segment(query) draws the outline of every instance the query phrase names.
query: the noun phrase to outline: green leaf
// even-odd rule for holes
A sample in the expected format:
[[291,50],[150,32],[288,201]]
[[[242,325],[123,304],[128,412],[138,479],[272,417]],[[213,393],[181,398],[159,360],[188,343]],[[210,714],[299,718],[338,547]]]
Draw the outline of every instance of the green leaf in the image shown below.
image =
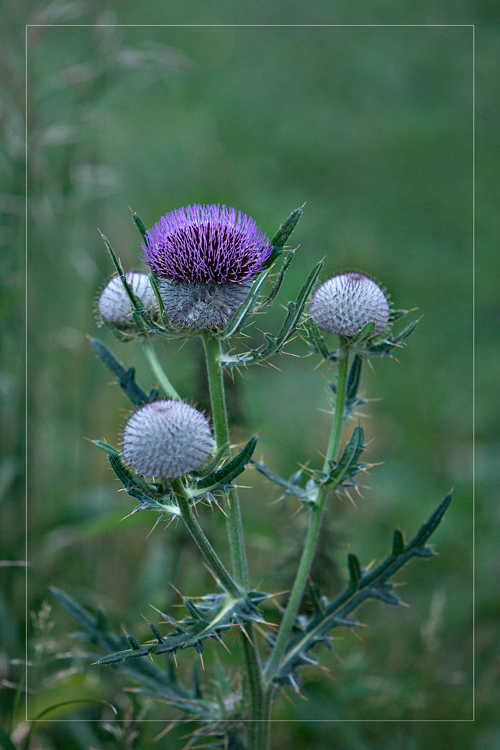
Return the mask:
[[278,293],[280,289],[285,275],[292,260],[296,251],[292,250],[288,254],[284,260],[283,264],[280,270],[276,281],[272,287],[270,294],[261,302],[256,305],[255,310],[258,311],[268,305],[274,300]]
[[320,615],[324,614],[325,609],[323,604],[320,590],[316,583],[311,579],[309,580],[308,589],[309,593],[315,612],[320,614]]
[[427,557],[434,554],[432,549],[424,545],[441,521],[451,501],[452,494],[449,493],[419,530],[413,539],[405,546],[403,534],[397,529],[394,535],[391,553],[371,573],[361,571],[356,555],[349,555],[348,561],[350,580],[344,591],[320,610],[315,606],[315,613],[301,630],[293,633],[282,660],[278,677],[278,681],[284,681],[300,664],[305,663],[304,657],[309,649],[319,643],[328,644],[328,634],[332,629],[340,626],[353,627],[359,624],[347,616],[369,598],[375,598],[391,605],[400,605],[404,603],[392,591],[394,584],[389,580],[413,557]]
[[279,333],[268,346],[260,352],[260,358],[266,358],[280,349],[288,340],[295,331],[299,320],[304,308],[310,293],[315,285],[317,279],[324,261],[320,261],[314,267],[303,285],[295,302],[289,302],[287,316]]
[[375,327],[376,323],[375,321],[371,321],[364,326],[359,332],[349,339],[349,344],[355,344],[360,343],[369,339],[373,334]]
[[251,462],[254,467],[276,485],[283,488],[286,491],[282,497],[289,495],[296,496],[304,502],[310,502],[313,495],[318,494],[316,485],[313,490],[300,487],[299,481],[303,471],[300,471],[293,475],[290,480],[285,480],[270,470],[263,461],[256,461],[252,459]]
[[201,478],[203,478],[214,472],[221,462],[227,455],[228,451],[228,444],[227,442],[219,448],[215,456],[211,459],[202,467],[197,471],[193,471],[191,475]]
[[420,321],[416,320],[411,323],[399,334],[394,338],[394,344],[397,345],[401,344],[415,329]]
[[109,455],[113,455],[117,457],[121,455],[119,450],[115,448],[106,442],[98,440],[92,440],[91,442],[99,448],[104,451]]
[[267,346],[262,346],[255,350],[252,350],[243,354],[231,355],[224,355],[222,358],[222,363],[232,365],[240,363],[246,366],[255,363],[261,363],[268,359],[280,350],[290,339],[297,329],[298,325],[308,297],[315,283],[321,269],[322,261],[320,261],[313,269],[303,286],[297,298],[294,302],[289,302],[287,306],[287,315],[283,324],[277,336],[267,333],[263,334],[268,342]]
[[367,353],[381,356],[390,355],[394,348],[401,347],[404,341],[415,329],[419,322],[419,319],[411,323],[399,334],[395,336],[391,335],[378,342],[372,344],[368,344],[366,349]]
[[420,557],[430,557],[435,555],[436,554],[434,550],[430,547],[429,546],[425,546],[423,547],[419,547],[415,549],[414,548],[413,554]]
[[147,230],[144,224],[136,212],[132,212],[132,217],[143,238],[146,239]]
[[360,581],[362,576],[361,571],[361,567],[358,559],[355,554],[349,553],[348,556],[348,565],[350,580],[350,585],[352,589],[356,590],[359,586]]
[[424,523],[415,536],[407,545],[407,549],[414,550],[423,546],[439,525],[444,515],[452,500],[453,493],[451,490],[446,496],[442,502],[436,509],[426,522]]
[[71,597],[61,590],[53,586],[49,586],[50,590],[72,617],[88,632],[94,634],[96,631],[96,619],[92,616],[84,609]]
[[349,412],[351,406],[356,400],[360,381],[362,366],[362,359],[357,353],[354,357],[348,376],[346,398],[346,408]]
[[201,489],[213,489],[227,485],[235,478],[242,473],[249,462],[255,448],[258,437],[256,434],[247,443],[239,453],[227,464],[201,480],[198,480],[195,486],[196,490]]
[[400,555],[404,552],[405,546],[404,534],[398,529],[395,529],[393,537],[393,541],[392,554],[396,556],[396,557]]
[[123,269],[106,236],[100,231],[101,236],[105,243],[108,251],[111,256],[113,263],[131,303],[133,312],[132,313],[136,324],[141,331],[145,330],[145,326],[141,316],[147,313],[140,299],[135,295],[133,290],[127,280]]
[[270,267],[283,251],[282,250],[283,247],[299,220],[303,210],[303,205],[297,209],[293,211],[281,226],[271,240],[271,244],[273,248],[272,254],[266,262],[266,267]]
[[324,341],[324,338],[320,332],[313,318],[309,317],[304,324],[308,340],[314,352],[320,354],[326,360],[332,360],[332,353],[328,351]]
[[148,505],[152,502],[156,505],[157,500],[144,480],[141,476],[133,473],[125,466],[120,457],[112,454],[108,454],[108,460],[113,470],[122,483],[126,492],[133,497]]
[[97,339],[89,336],[88,338],[94,349],[104,363],[113,373],[116,377],[120,386],[135,406],[141,406],[149,402],[150,398],[143,389],[139,387],[135,381],[135,370],[133,367],[126,369],[123,365],[104,344],[104,343]]
[[390,605],[398,606],[403,604],[402,600],[390,590],[384,587],[373,587],[371,590],[371,597],[379,600]]
[[346,446],[339,462],[334,466],[327,477],[323,481],[327,486],[333,483],[337,486],[341,486],[344,481],[363,469],[363,467],[358,462],[360,456],[364,449],[364,432],[361,426],[357,426],[354,430],[350,440]]
[[391,324],[405,316],[411,311],[408,310],[402,310],[404,309],[397,310],[391,309],[390,311],[389,320]]
[[141,646],[138,642],[132,635],[125,633],[125,637],[130,644],[133,649],[138,651],[142,648]]
[[269,274],[270,269],[266,269],[258,274],[255,279],[248,295],[239,307],[231,320],[223,330],[215,334],[220,340],[227,340],[240,330],[252,313],[254,305]]

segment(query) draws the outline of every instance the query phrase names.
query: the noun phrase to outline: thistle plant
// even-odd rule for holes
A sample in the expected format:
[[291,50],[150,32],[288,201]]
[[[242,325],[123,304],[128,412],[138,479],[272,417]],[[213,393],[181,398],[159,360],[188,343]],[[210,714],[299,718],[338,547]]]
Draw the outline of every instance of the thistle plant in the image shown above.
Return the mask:
[[[299,692],[303,665],[319,666],[318,645],[332,646],[332,633],[339,628],[355,629],[360,623],[353,614],[370,597],[388,605],[401,605],[392,578],[410,559],[431,557],[435,552],[426,543],[439,524],[452,498],[448,495],[410,541],[396,528],[386,558],[373,568],[363,567],[356,554],[348,553],[346,587],[330,600],[309,577],[327,504],[335,504],[336,495],[358,487],[359,478],[371,466],[363,460],[365,445],[363,428],[358,422],[351,431],[347,424],[365,399],[359,392],[362,367],[370,358],[392,356],[416,327],[415,320],[397,333],[393,327],[408,311],[392,309],[384,291],[365,274],[352,270],[318,284],[321,261],[312,269],[295,301],[288,302],[284,320],[278,333],[265,333],[261,345],[241,350],[241,333],[277,296],[295,252],[284,247],[303,210],[294,210],[270,241],[253,220],[232,207],[195,205],[170,212],[148,231],[135,212],[132,216],[142,236],[142,256],[150,275],[124,271],[107,238],[103,237],[116,271],[98,300],[99,319],[122,341],[139,341],[158,384],[149,394],[136,383],[134,369],[127,369],[101,341],[90,338],[95,351],[115,376],[134,409],[123,429],[121,449],[99,439],[93,442],[107,454],[111,467],[136,505],[132,512],[155,511],[158,518],[177,519],[186,525],[216,582],[214,590],[195,600],[183,594],[184,618],[160,612],[158,622],[148,622],[153,639],[140,644],[131,633],[121,637],[111,634],[104,615],[93,616],[61,590],[54,592],[100,650],[99,664],[113,664],[140,683],[140,691],[169,703],[179,711],[179,718],[194,718],[199,724],[193,736],[210,735],[216,739],[212,747],[264,750],[270,747],[273,707],[277,692],[288,686]],[[326,363],[331,373],[331,431],[321,468],[302,468],[290,478],[279,477],[265,461],[252,458],[258,437],[252,435],[238,451],[232,446],[224,389],[224,371],[266,362],[298,334],[306,354]],[[273,624],[263,614],[264,604],[279,594],[254,589],[249,579],[244,518],[235,480],[252,466],[285,496],[292,496],[309,520],[294,581]],[[153,337],[164,341],[199,336],[203,340],[211,404],[210,415],[187,403],[190,394],[176,392],[151,343]],[[209,638],[223,645],[226,631],[236,628],[240,632],[243,690],[236,689],[234,678],[218,665],[215,680],[202,682],[195,668],[194,688],[184,686],[178,676],[174,654],[180,649],[192,649],[196,661]],[[204,530],[204,504],[220,508],[226,518],[230,566],[226,566]],[[153,657],[170,654],[168,671],[162,670]],[[312,604],[312,614],[300,614],[305,596]],[[278,272],[266,295],[265,286],[274,270]],[[170,629],[166,634],[159,629],[160,623]]]

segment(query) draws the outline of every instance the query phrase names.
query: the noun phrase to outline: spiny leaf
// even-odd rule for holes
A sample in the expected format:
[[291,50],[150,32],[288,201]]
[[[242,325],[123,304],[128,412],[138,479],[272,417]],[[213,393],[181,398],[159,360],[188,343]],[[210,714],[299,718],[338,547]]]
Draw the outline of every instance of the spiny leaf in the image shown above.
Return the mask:
[[109,455],[113,455],[117,457],[121,455],[119,450],[111,445],[104,441],[95,440],[90,441],[99,448],[104,451]]
[[404,535],[398,528],[394,532],[393,540],[392,555],[398,556],[402,554],[405,548],[405,544]]
[[330,602],[321,600],[323,606],[321,612],[316,606],[314,615],[308,622],[302,632],[294,631],[282,660],[277,680],[282,683],[303,661],[304,654],[318,643],[325,643],[329,632],[340,625],[351,627],[358,623],[348,616],[353,611],[369,598],[375,598],[392,605],[400,605],[404,603],[393,592],[393,584],[389,579],[414,557],[426,557],[432,555],[434,551],[429,547],[425,547],[425,543],[438,526],[451,501],[451,493],[449,493],[410,542],[405,545],[402,532],[397,529],[393,538],[392,550],[385,560],[370,573],[361,571],[357,558],[353,555],[349,555],[349,564],[350,580],[343,592]]
[[164,641],[162,634],[160,632],[152,622],[148,621],[147,622],[148,625],[159,642],[159,643],[163,643]]
[[136,212],[132,212],[132,217],[143,238],[146,239],[147,230],[144,224]]
[[133,636],[129,634],[125,634],[125,637],[130,644],[134,650],[141,650],[141,646],[138,642]]
[[318,327],[313,318],[309,317],[304,324],[310,345],[314,352],[320,354],[324,359],[328,360],[332,358],[332,356],[325,345],[324,338],[320,332]]
[[96,629],[96,620],[71,597],[61,590],[51,585],[50,589],[54,595],[75,620],[86,630],[93,633]]
[[322,600],[321,594],[319,588],[316,583],[311,580],[310,579],[308,587],[309,594],[313,604],[315,611],[321,614],[324,614],[324,606]]
[[453,493],[451,490],[429,518],[421,527],[413,539],[408,543],[407,548],[413,550],[424,545],[427,540],[433,533],[440,523],[444,515],[452,500]]
[[267,341],[267,345],[263,345],[257,349],[244,353],[232,355],[227,353],[221,359],[221,364],[234,366],[240,363],[246,366],[255,363],[262,363],[281,350],[295,332],[309,295],[315,283],[321,269],[322,260],[312,269],[297,298],[294,302],[289,302],[287,306],[287,315],[283,324],[277,336],[267,333],[264,334]]
[[108,454],[108,460],[115,473],[122,483],[126,492],[137,499],[144,503],[149,503],[151,500],[156,501],[143,479],[138,475],[134,474],[124,465],[119,456]]
[[223,330],[215,334],[220,340],[226,340],[232,337],[241,329],[253,312],[253,308],[270,271],[268,267],[256,276],[250,291],[247,297],[242,303],[229,323]]
[[358,559],[355,554],[349,553],[348,556],[348,564],[350,581],[350,585],[353,590],[357,589],[361,580],[361,567]]
[[280,270],[276,281],[273,285],[271,291],[268,296],[261,302],[256,305],[255,311],[258,311],[268,305],[274,300],[278,293],[280,289],[285,275],[292,260],[296,251],[292,250],[288,254],[285,259]]
[[101,236],[105,243],[119,277],[132,305],[132,314],[137,327],[142,331],[146,329],[143,321],[142,316],[146,311],[140,299],[135,294],[131,286],[126,279],[125,273],[107,237],[100,231]]
[[299,207],[293,211],[281,226],[271,240],[271,245],[273,246],[273,250],[269,258],[266,262],[267,267],[271,266],[283,251],[282,248],[297,224],[303,211],[303,207]]
[[376,322],[374,321],[370,321],[356,334],[351,338],[350,338],[349,342],[351,345],[360,343],[368,340],[373,334],[375,328]]
[[370,596],[371,595],[372,598],[376,598],[383,602],[388,604],[397,606],[403,604],[402,600],[390,590],[386,588],[382,587],[372,587]]
[[402,332],[397,335],[391,335],[385,338],[380,341],[376,341],[372,344],[368,344],[366,350],[368,354],[383,356],[391,354],[394,348],[401,346],[403,342],[415,329],[419,322],[419,319],[409,324]]
[[247,443],[239,453],[229,463],[196,483],[196,489],[202,489],[215,488],[219,486],[226,486],[235,478],[243,472],[250,459],[255,448],[258,437],[256,434]]
[[341,486],[345,479],[360,471],[363,467],[358,462],[359,458],[364,449],[364,430],[358,425],[354,430],[350,440],[346,446],[340,460],[331,470],[329,475],[323,480],[326,485],[334,483],[337,486]]
[[302,488],[299,483],[302,473],[302,469],[297,472],[288,480],[283,479],[278,475],[271,471],[263,461],[256,461],[252,459],[250,462],[258,471],[275,484],[285,490],[280,499],[282,499],[289,495],[299,498],[301,502],[309,504],[315,504],[318,493],[318,486],[310,479],[305,488]]
[[106,366],[111,370],[116,377],[121,387],[136,407],[149,403],[150,398],[146,392],[139,387],[135,381],[135,368],[126,369],[123,365],[101,341],[93,337],[89,337],[90,342],[97,353]]
[[349,411],[349,407],[355,402],[360,381],[362,366],[362,359],[357,353],[354,358],[349,372],[347,384],[346,403],[346,410]]

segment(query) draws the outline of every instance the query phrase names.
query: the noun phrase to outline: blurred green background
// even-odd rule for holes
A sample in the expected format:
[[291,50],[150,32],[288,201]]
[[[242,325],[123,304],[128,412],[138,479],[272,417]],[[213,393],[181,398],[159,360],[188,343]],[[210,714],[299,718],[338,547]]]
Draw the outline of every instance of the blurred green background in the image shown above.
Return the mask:
[[[144,1],[141,5],[74,2],[10,9],[4,28],[2,109],[5,149],[0,166],[4,181],[2,242],[15,250],[2,259],[2,462],[0,470],[2,560],[25,558],[24,489],[24,64],[21,27],[27,22],[28,208],[27,293],[28,582],[26,623],[24,567],[3,564],[0,602],[2,709],[7,727],[23,734],[24,698],[14,707],[23,669],[25,627],[29,635],[28,717],[67,698],[100,698],[116,703],[125,716],[139,710],[121,690],[130,684],[111,669],[86,666],[70,652],[74,626],[47,589],[55,583],[89,607],[103,606],[114,625],[144,639],[150,603],[164,610],[177,601],[169,583],[194,596],[211,588],[211,580],[182,529],[159,527],[146,539],[155,519],[145,513],[118,523],[135,505],[121,493],[104,455],[85,439],[102,438],[116,445],[130,405],[91,349],[85,335],[99,335],[126,365],[135,365],[143,388],[155,385],[134,344],[121,344],[107,331],[95,334],[94,299],[113,269],[96,227],[107,235],[126,268],[139,268],[140,237],[130,218],[129,205],[149,227],[169,210],[194,202],[224,203],[250,214],[270,236],[296,206],[307,203],[291,244],[299,247],[278,301],[257,326],[276,332],[284,313],[279,303],[294,298],[313,264],[325,258],[323,278],[346,269],[362,269],[386,287],[396,308],[415,308],[422,321],[396,360],[374,360],[373,372],[365,368],[363,390],[371,400],[362,419],[369,441],[367,460],[377,463],[356,506],[332,497],[314,576],[328,596],[341,587],[349,548],[366,564],[386,554],[396,524],[411,535],[453,485],[456,498],[433,540],[440,556],[408,567],[398,579],[408,584],[402,597],[412,606],[394,611],[372,603],[360,611],[363,641],[346,632],[335,646],[341,661],[323,653],[333,681],[305,669],[304,697],[276,704],[275,748],[494,748],[500,746],[493,708],[499,697],[498,612],[493,557],[499,526],[497,495],[498,461],[498,253],[492,238],[498,225],[493,178],[500,156],[494,139],[499,31],[489,2],[462,3],[458,20],[430,5],[410,19],[411,3],[386,4],[375,18],[367,2],[342,7],[333,19],[329,3],[247,3],[245,11],[223,3],[211,14],[194,3]],[[259,430],[258,454],[279,474],[291,475],[303,461],[318,465],[328,437],[327,369],[312,358],[278,356],[274,368],[250,368],[229,387],[234,440],[240,443]],[[279,494],[255,473],[247,472],[242,497],[253,584],[279,591],[290,586],[306,523],[292,501],[270,504]],[[149,747],[169,712],[152,706],[134,739],[123,720],[118,738],[105,729],[101,707],[81,705],[42,725],[37,734],[44,748]],[[473,35],[471,26],[288,26],[280,24],[369,23],[477,24],[476,105],[480,177],[476,216],[480,255],[476,268],[476,364],[481,397],[476,404],[476,649],[473,653],[472,373],[473,361]],[[199,342],[157,348],[180,394],[204,407],[206,395]],[[223,518],[207,511],[203,522],[226,560]],[[183,728],[156,743],[158,747],[183,748]],[[472,724],[474,655],[476,671],[476,722]],[[287,350],[304,355],[307,347],[297,339]],[[138,26],[169,23],[199,26]]]

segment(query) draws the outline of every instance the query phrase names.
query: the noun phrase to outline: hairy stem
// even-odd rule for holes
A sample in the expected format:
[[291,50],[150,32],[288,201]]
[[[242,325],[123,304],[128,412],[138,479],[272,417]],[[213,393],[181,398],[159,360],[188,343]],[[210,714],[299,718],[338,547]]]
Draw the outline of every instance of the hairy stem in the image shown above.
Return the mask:
[[160,386],[168,397],[175,400],[181,400],[181,398],[171,383],[164,371],[157,357],[156,352],[149,336],[142,336],[142,347],[148,363]]
[[[299,566],[287,605],[286,611],[281,623],[278,636],[265,671],[266,679],[271,690],[272,681],[279,672],[280,661],[284,652],[295,622],[304,593],[318,541],[324,509],[325,500],[329,489],[323,485],[319,491],[315,504],[311,507],[309,525]],[[340,358],[338,364],[338,373],[334,417],[327,451],[324,462],[323,471],[328,472],[330,468],[330,463],[336,459],[339,447],[344,417],[347,384],[348,364],[348,350],[347,341],[341,337]]]
[[[202,335],[205,350],[213,421],[214,433],[218,449],[227,445],[226,452],[227,458],[231,458],[228,421],[222,368],[220,366],[220,343],[209,331],[204,331]],[[243,588],[248,588],[248,570],[240,505],[237,492],[233,488],[229,495],[229,505],[227,515],[227,524],[233,573],[236,581]]]
[[260,732],[262,725],[263,698],[262,679],[262,666],[259,652],[256,642],[256,632],[253,623],[249,621],[245,625],[246,636],[243,632],[240,639],[245,662],[247,683],[246,688],[246,694],[250,720],[248,724],[248,750],[263,750],[264,746],[261,741],[260,736]]
[[200,526],[195,516],[181,480],[177,479],[172,481],[172,486],[175,492],[181,515],[188,529],[210,568],[217,577],[224,588],[228,593],[237,598],[241,598],[242,592],[240,588],[229,573],[211,545]]
[[[263,746],[260,737],[262,718],[263,693],[262,667],[253,623],[247,622],[240,638],[243,654],[246,673],[245,688],[246,700],[250,720],[248,724],[248,750],[261,750]],[[226,446],[227,459],[231,458],[228,420],[224,386],[223,371],[220,365],[221,351],[221,344],[209,331],[205,331],[202,335],[205,350],[215,439],[218,448]],[[249,583],[248,570],[240,505],[237,490],[231,489],[229,495],[229,505],[227,517],[227,529],[234,577],[238,585],[247,591]]]

